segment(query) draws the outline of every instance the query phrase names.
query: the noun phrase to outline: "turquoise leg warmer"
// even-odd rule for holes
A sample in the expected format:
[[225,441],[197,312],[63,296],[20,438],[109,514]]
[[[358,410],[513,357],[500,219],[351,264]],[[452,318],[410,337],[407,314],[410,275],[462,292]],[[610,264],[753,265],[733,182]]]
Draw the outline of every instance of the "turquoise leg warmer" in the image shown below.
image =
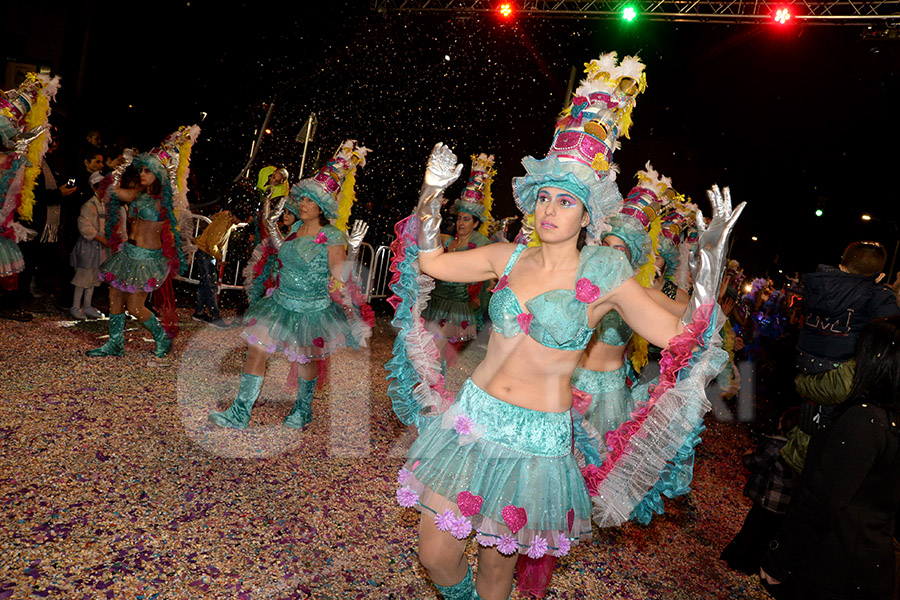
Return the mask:
[[119,314],[111,314],[109,317],[109,323],[108,327],[109,333],[109,340],[99,348],[92,349],[87,351],[86,355],[91,357],[114,356],[122,356],[124,353],[124,335],[125,313]]
[[287,427],[301,429],[311,422],[312,417],[311,404],[314,394],[317,378],[310,380],[305,380],[298,377],[298,395],[292,410],[290,414],[284,420],[283,425]]
[[141,324],[150,331],[156,344],[155,353],[155,357],[164,357],[170,350],[172,342],[155,316],[151,314],[151,316]]
[[444,600],[474,600],[477,596],[474,585],[471,566],[470,565],[464,578],[458,583],[452,586],[446,586],[434,585],[441,594]]
[[223,412],[214,412],[209,415],[209,421],[221,427],[244,429],[248,427],[252,408],[259,395],[264,380],[263,376],[243,373],[241,379],[238,395],[231,406]]

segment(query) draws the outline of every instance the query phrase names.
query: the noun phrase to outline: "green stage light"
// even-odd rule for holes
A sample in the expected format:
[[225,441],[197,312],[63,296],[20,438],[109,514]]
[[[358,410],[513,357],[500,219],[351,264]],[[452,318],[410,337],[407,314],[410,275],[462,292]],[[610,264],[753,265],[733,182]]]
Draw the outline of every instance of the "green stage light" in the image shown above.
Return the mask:
[[633,6],[629,5],[624,8],[622,14],[623,19],[629,22],[633,21],[637,16],[637,11]]

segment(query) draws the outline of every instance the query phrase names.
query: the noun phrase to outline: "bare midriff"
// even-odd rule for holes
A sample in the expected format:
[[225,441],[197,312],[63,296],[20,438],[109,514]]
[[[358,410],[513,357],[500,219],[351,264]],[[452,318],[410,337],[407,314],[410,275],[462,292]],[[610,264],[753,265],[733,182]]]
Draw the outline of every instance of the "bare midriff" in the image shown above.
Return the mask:
[[165,223],[161,221],[152,221],[138,218],[132,222],[131,233],[129,240],[135,245],[142,248],[151,249],[160,249],[162,245],[161,235],[162,229]]
[[617,371],[624,363],[624,347],[612,345],[592,340],[579,362],[578,367],[593,371],[602,372]]
[[557,413],[567,411],[572,407],[571,379],[582,352],[581,350],[562,350],[545,347],[527,335],[521,334],[508,338],[494,331],[489,338],[486,356],[470,377],[476,385],[489,394],[510,404],[537,411]]

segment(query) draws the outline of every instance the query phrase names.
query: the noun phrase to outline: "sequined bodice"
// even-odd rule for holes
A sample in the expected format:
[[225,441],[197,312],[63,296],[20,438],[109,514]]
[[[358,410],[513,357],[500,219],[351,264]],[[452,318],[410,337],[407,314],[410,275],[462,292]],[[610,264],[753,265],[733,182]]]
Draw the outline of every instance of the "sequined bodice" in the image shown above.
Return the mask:
[[550,348],[568,350],[580,350],[585,348],[593,334],[593,330],[588,326],[587,306],[602,295],[610,292],[633,274],[623,253],[613,249],[601,246],[584,248],[581,252],[576,277],[576,289],[556,289],[545,292],[527,301],[524,311],[515,294],[508,286],[508,276],[525,247],[520,244],[512,254],[496,287],[489,306],[489,313],[494,325],[494,330],[506,337],[512,337],[524,332],[540,344]]
[[633,331],[616,311],[610,311],[602,318],[600,323],[596,329],[596,337],[597,341],[613,346],[623,346],[628,343],[632,335]]
[[328,245],[343,245],[345,238],[344,234],[332,226],[325,226],[318,236],[303,236],[284,242],[278,253],[278,258],[281,263],[279,274],[279,284],[274,296],[276,301],[289,308],[296,309],[296,302],[330,302],[328,287],[330,274],[328,262]]
[[148,194],[142,193],[137,196],[131,203],[129,207],[129,218],[136,218],[151,221],[162,221],[157,205],[157,200],[153,198]]

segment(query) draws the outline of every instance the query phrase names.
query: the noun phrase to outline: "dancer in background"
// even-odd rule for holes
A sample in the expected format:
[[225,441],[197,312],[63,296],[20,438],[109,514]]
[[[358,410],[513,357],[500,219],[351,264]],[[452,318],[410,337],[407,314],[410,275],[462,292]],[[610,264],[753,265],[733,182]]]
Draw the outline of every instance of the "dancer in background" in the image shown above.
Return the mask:
[[[167,354],[178,329],[171,278],[186,269],[187,263],[181,231],[190,231],[190,214],[185,196],[191,149],[200,131],[196,125],[182,128],[167,137],[161,146],[132,159],[129,152],[123,164],[101,183],[101,192],[109,195],[107,206],[106,237],[115,253],[100,266],[100,278],[109,284],[109,340],[100,347],[86,352],[90,357],[119,356],[124,354],[125,310],[152,334],[155,344],[154,356],[161,358]],[[123,244],[120,235],[120,207],[127,204],[128,240]],[[138,170],[137,181],[130,187],[120,186],[124,171],[129,165]],[[155,292],[154,299],[163,323],[145,305],[149,292]]]
[[[297,366],[299,390],[295,404],[283,423],[286,427],[302,429],[312,421],[312,403],[318,374],[317,363],[342,346],[357,348],[365,345],[371,331],[371,323],[364,322],[359,307],[335,301],[329,291],[329,278],[349,283],[367,227],[364,222],[357,221],[348,237],[330,220],[343,227],[351,211],[356,168],[364,166],[368,150],[349,139],[316,175],[292,187],[282,206],[298,217],[289,236],[283,239],[277,228],[280,210],[264,215],[261,224],[267,232],[267,243],[272,250],[263,253],[254,269],[255,281],[250,285],[251,305],[244,317],[246,327],[242,334],[248,346],[237,397],[225,411],[210,413],[209,420],[220,427],[244,429],[249,426],[251,411],[263,384],[267,360],[272,353],[281,352]],[[277,261],[268,261],[270,252],[277,256]]]
[[[483,282],[472,284],[436,280],[427,306],[422,314],[427,330],[433,334],[442,357],[442,371],[446,376],[447,358],[447,345],[471,340],[476,337],[478,321],[476,313],[480,307]],[[445,252],[458,252],[470,250],[490,243],[485,234],[491,219],[490,212],[492,201],[490,187],[495,171],[493,167],[494,157],[483,153],[472,157],[471,173],[465,190],[453,206],[456,217],[456,236],[442,235],[442,244]]]

